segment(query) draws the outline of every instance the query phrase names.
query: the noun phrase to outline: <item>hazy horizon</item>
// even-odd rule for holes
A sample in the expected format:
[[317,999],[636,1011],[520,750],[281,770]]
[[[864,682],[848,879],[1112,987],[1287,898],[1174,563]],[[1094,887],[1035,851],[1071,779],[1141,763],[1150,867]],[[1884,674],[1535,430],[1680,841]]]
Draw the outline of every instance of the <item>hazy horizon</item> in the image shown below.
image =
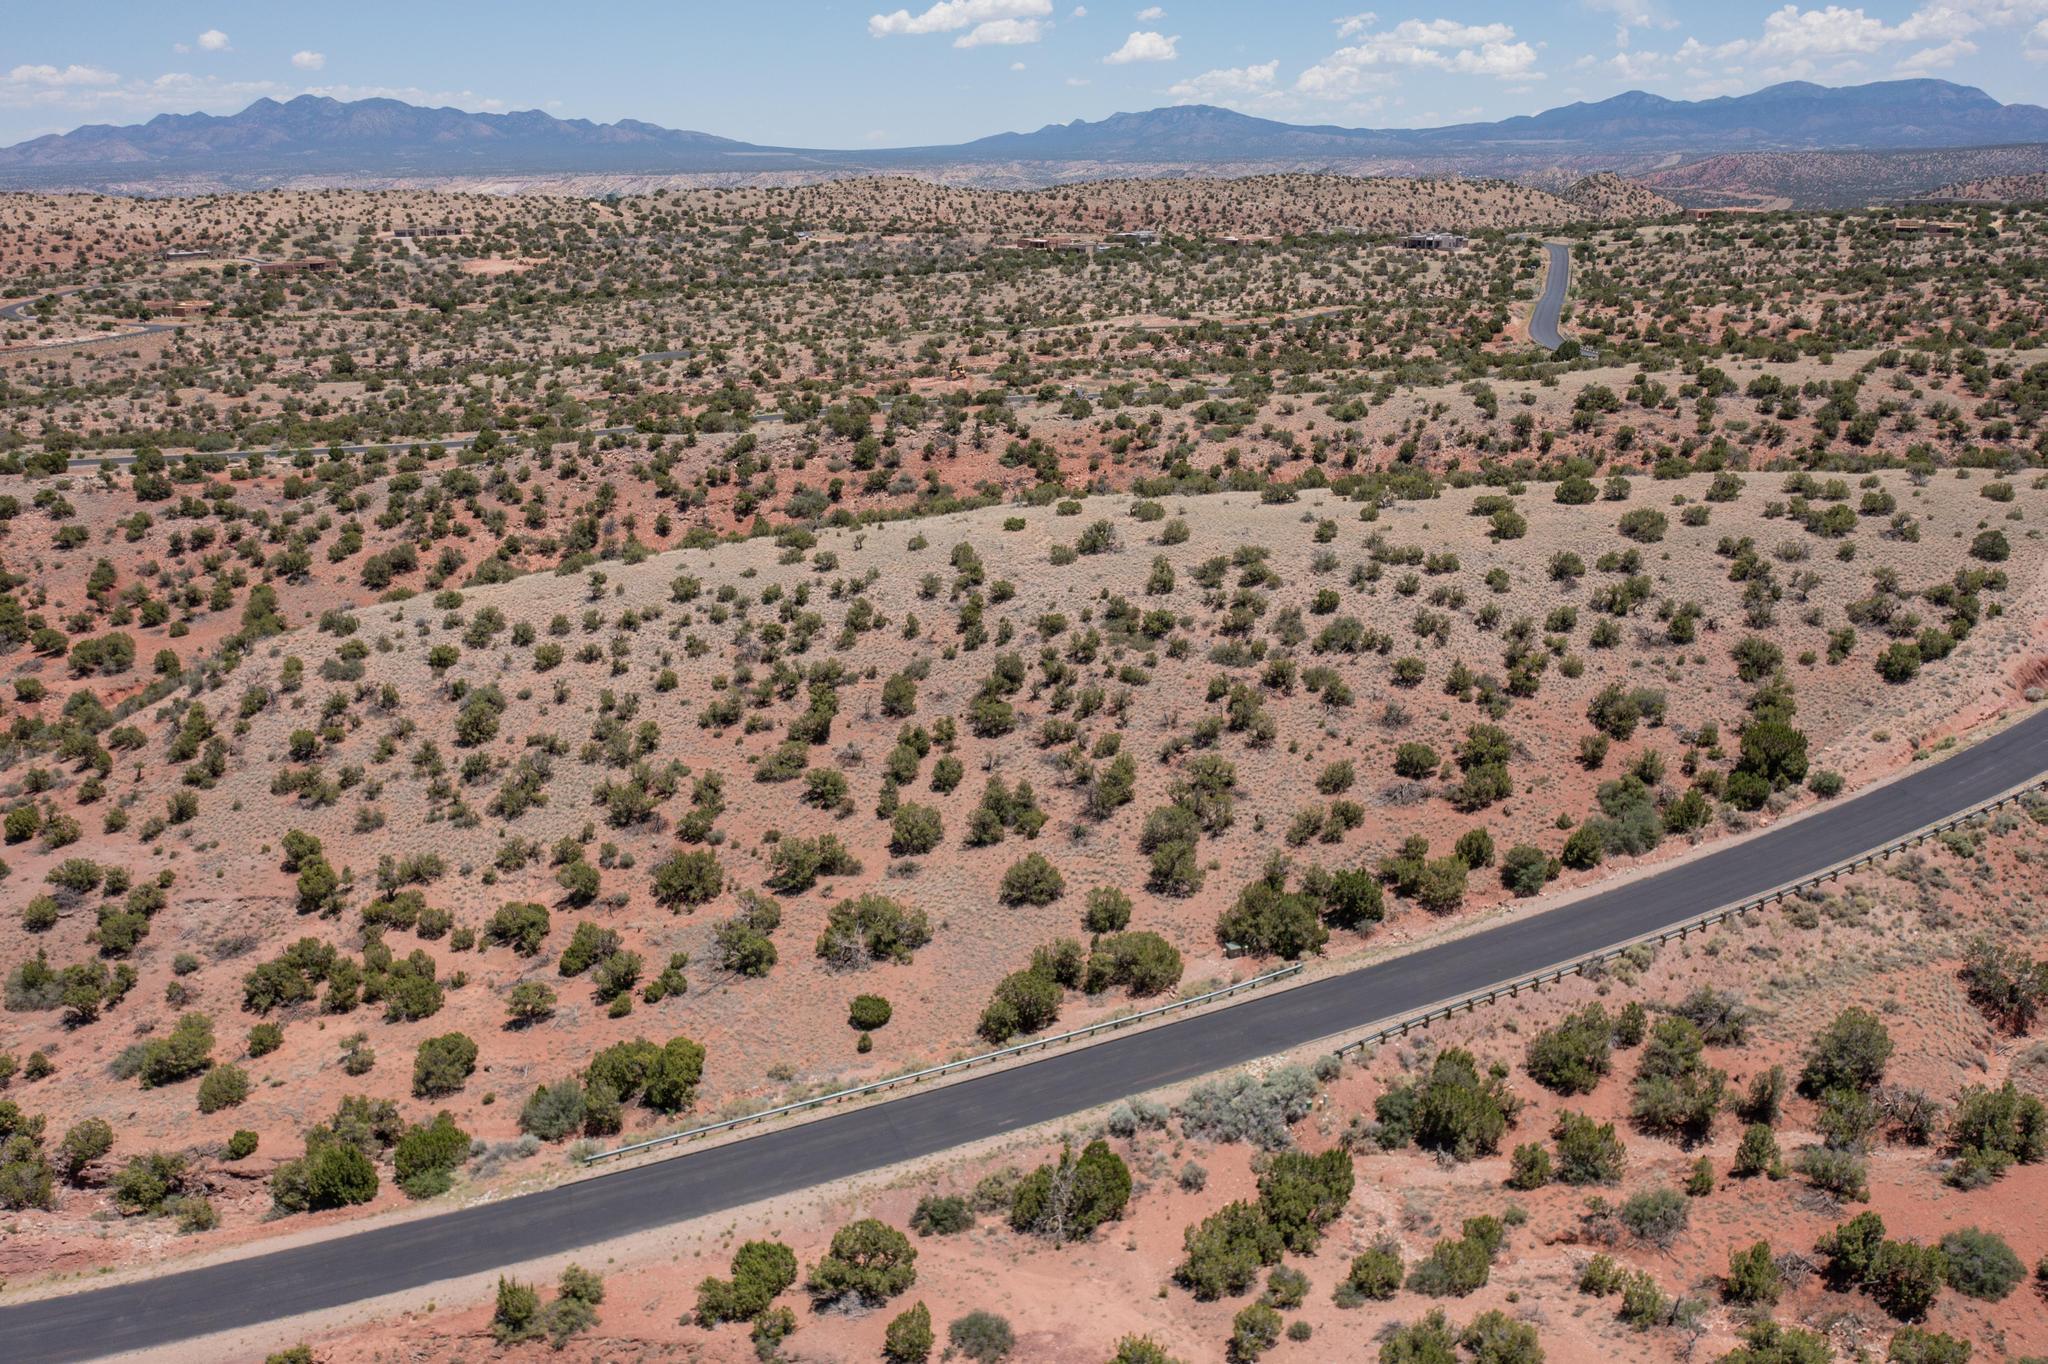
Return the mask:
[[2005,103],[2034,101],[2048,67],[2048,0],[1938,0],[1920,5],[1673,4],[1654,0],[1573,0],[1540,13],[1500,3],[1471,3],[1447,14],[1280,3],[1253,14],[1227,3],[1093,6],[1042,0],[945,0],[909,7],[791,2],[686,11],[629,0],[565,28],[559,11],[522,0],[425,8],[368,0],[350,10],[303,13],[236,0],[171,5],[115,4],[24,13],[11,22],[13,64],[0,73],[0,145],[93,123],[130,124],[165,113],[236,113],[261,97],[392,98],[487,112],[531,109],[604,123],[630,118],[763,144],[841,149],[942,144],[1172,104],[1205,103],[1288,122],[1400,128],[1499,119],[1639,89],[1681,100],[1743,93],[1787,79],[1846,84],[1928,75],[1978,86]]

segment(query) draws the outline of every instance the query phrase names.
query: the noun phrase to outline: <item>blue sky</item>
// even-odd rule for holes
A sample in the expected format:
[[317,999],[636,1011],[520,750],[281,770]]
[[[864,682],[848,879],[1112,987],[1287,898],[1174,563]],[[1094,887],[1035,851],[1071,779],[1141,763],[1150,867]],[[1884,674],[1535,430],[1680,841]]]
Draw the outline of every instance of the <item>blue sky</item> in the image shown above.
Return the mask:
[[1926,0],[1865,5],[1615,0],[1409,5],[1193,0],[1156,5],[1045,0],[926,0],[908,5],[842,0],[603,0],[575,6],[556,0],[352,0],[315,6],[280,0],[56,0],[13,4],[0,35],[0,144],[90,122],[133,123],[162,112],[235,112],[257,97],[380,95],[490,111],[532,108],[605,122],[627,117],[766,143],[830,147],[939,143],[1173,103],[1210,102],[1289,121],[1387,127],[1499,118],[1641,87],[1679,99],[1734,93],[1795,77],[1836,84],[1927,74],[1981,86],[2004,101],[2048,101],[2048,0]]

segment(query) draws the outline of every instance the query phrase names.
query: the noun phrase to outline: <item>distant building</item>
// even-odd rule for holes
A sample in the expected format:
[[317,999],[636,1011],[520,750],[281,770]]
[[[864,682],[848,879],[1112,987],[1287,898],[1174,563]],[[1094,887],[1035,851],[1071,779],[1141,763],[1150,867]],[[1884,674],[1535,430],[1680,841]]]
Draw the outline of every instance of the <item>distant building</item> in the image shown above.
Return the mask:
[[213,258],[217,253],[215,248],[208,246],[166,248],[158,254],[160,259],[167,262],[207,259]]
[[158,315],[181,316],[194,316],[203,314],[209,311],[213,305],[210,301],[201,299],[156,300],[149,305],[152,312]]
[[1102,247],[1105,243],[1072,236],[1028,236],[1015,239],[1013,245],[1018,249],[1062,253],[1091,254]]
[[1221,244],[1232,246],[1241,246],[1271,244],[1279,241],[1278,237],[1272,234],[1235,234],[1223,236],[1218,239]]
[[256,268],[260,273],[275,274],[327,272],[338,268],[340,262],[330,257],[306,257],[289,260],[259,263]]
[[1142,228],[1121,231],[1111,235],[1111,240],[1125,245],[1140,247],[1156,245],[1161,241],[1161,235],[1156,229]]
[[441,225],[437,226],[411,227],[394,228],[391,233],[394,238],[415,238],[458,237],[464,235],[464,228],[452,225]]
[[1961,221],[1907,218],[1894,220],[1892,227],[1894,234],[1899,236],[1920,235],[1964,235],[1970,231],[1970,224]]
[[1444,231],[1410,233],[1401,238],[1400,244],[1404,249],[1453,252],[1465,249],[1469,242],[1467,237]]

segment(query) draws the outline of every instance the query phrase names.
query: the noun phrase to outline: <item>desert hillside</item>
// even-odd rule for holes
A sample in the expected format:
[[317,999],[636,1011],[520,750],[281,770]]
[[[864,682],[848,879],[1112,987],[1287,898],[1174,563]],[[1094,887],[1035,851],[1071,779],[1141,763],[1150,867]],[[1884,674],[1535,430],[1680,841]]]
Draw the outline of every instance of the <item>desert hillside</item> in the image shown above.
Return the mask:
[[[1275,1359],[1702,1360],[2029,1359],[2048,1341],[2032,1273],[2048,1242],[2029,1208],[2043,1191],[2044,1165],[1963,1149],[1987,1121],[2040,1122],[2044,1056],[2037,1025],[2020,1026],[1989,997],[2040,942],[2042,840],[2038,813],[2009,816],[1765,917],[1639,956],[1507,1011],[1486,1011],[1340,1066],[1317,1054],[1092,1116],[1049,1138],[1028,1138],[843,1194],[787,1200],[729,1226],[645,1238],[635,1249],[658,1264],[610,1274],[600,1323],[556,1357],[581,1361],[677,1351],[738,1362],[797,1322],[783,1348],[807,1358],[872,1358],[927,1319],[937,1340],[1009,1340],[1013,1358],[1144,1364],[1214,1360],[1269,1339]],[[812,1310],[805,1287],[840,1229],[868,1218],[908,1230],[909,1283],[867,1311]],[[1098,1141],[1132,1180],[1116,1216],[1071,1239],[1014,1215],[1029,1176]],[[400,1348],[451,1358],[502,1326],[488,1302],[363,1331],[308,1332],[323,1362],[366,1364]],[[718,1291],[747,1244],[787,1246],[800,1280],[751,1320],[732,1320]],[[1661,1107],[1675,1056],[1683,1094],[1725,1093],[1726,1108],[1699,1125],[1668,1122]],[[1083,1314],[1062,1308],[1077,1281],[1097,1286],[1102,1304]],[[1441,1124],[1408,1116],[1432,1101],[1471,1116]],[[1883,1256],[1889,1273],[1865,1280],[1861,1256]],[[1813,1083],[1854,1078],[1815,1098]]]
[[[1819,810],[2005,732],[2047,690],[2048,218],[2028,204],[1680,215],[1656,187],[1599,174],[1559,196],[1499,182],[1301,176],[1117,181],[1013,193],[892,179],[587,198],[322,190],[144,200],[66,194],[0,197],[0,1205],[0,1292],[26,1297],[563,1184],[588,1153],[1133,1012],[1291,965],[1323,977],[1452,941]],[[921,1164],[591,1252],[564,1288],[560,1263],[378,1309],[238,1340],[223,1357],[347,1360],[508,1356],[1041,1360],[1376,1359],[2016,1360],[2048,1349],[2026,1198],[2039,1174],[2037,821],[2030,806],[1818,895],[1341,1065],[1308,1053]],[[1562,348],[1529,340],[1548,239],[1570,248]]]
[[1942,186],[1970,179],[2038,175],[2048,166],[2048,143],[1915,151],[1822,151],[1744,152],[1720,154],[1641,174],[1640,182],[1688,207],[1825,207],[1846,209],[1923,195]]
[[1922,197],[1937,200],[1981,200],[2022,203],[2038,202],[2048,197],[2048,172],[2023,175],[1989,176],[1979,179],[1959,181],[1935,189]]
[[1563,190],[1561,196],[1595,220],[1629,220],[1655,218],[1679,213],[1679,205],[1636,181],[1603,171],[1576,181]]

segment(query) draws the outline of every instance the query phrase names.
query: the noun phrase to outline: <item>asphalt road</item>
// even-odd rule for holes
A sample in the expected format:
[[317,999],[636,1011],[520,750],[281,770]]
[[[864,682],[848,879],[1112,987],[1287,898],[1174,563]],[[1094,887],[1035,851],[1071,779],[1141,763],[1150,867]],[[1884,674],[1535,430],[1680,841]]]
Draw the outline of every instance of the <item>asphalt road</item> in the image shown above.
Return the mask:
[[[28,343],[20,354],[30,351],[105,344],[137,340],[153,335],[178,331],[177,325],[155,324],[139,324],[136,329],[107,335],[54,341]],[[76,292],[76,287],[59,290],[0,307],[0,321],[13,322],[35,322],[29,311],[45,297],[57,297]]]
[[[379,448],[396,451],[416,446],[435,446],[448,450],[465,449],[474,443],[474,437],[428,438],[404,438],[400,437],[372,444],[323,445],[300,447],[323,454],[336,448],[345,453],[360,454]],[[104,464],[124,466],[134,463],[134,452],[74,457],[66,462],[69,470],[92,471]],[[262,454],[269,458],[289,458],[300,452],[300,448],[273,448],[269,449],[220,452],[229,461],[245,459],[252,454]],[[635,428],[598,428],[587,433],[599,437],[632,433]],[[165,456],[170,462],[182,459],[182,454]]]
[[[68,470],[93,471],[104,465],[125,466],[134,463],[136,455],[132,452],[117,454],[103,454],[70,458],[67,462]],[[397,450],[416,445],[432,445],[452,450],[469,447],[474,438],[397,440],[382,443],[382,448]],[[288,458],[299,452],[293,449],[278,448],[273,449],[220,452],[229,461],[243,460],[256,453],[275,458]],[[347,453],[361,454],[378,447],[365,444],[352,444],[338,447],[327,446],[317,447],[321,453],[336,447]],[[169,455],[166,460],[175,461],[183,455]]]
[[1145,1031],[895,1099],[555,1188],[231,1262],[0,1308],[0,1360],[67,1361],[156,1346],[335,1306],[586,1246],[609,1238],[718,1212],[1048,1121],[1412,1012],[1685,921],[1868,850],[2048,771],[2048,711],[2039,712],[1994,738],[1869,792],[1720,851],[1573,903],[1365,968],[1266,994]]
[[1535,304],[1529,326],[1529,336],[1534,343],[1548,350],[1555,350],[1563,343],[1558,326],[1569,285],[1570,263],[1569,247],[1565,244],[1545,242],[1549,262],[1543,292]]

